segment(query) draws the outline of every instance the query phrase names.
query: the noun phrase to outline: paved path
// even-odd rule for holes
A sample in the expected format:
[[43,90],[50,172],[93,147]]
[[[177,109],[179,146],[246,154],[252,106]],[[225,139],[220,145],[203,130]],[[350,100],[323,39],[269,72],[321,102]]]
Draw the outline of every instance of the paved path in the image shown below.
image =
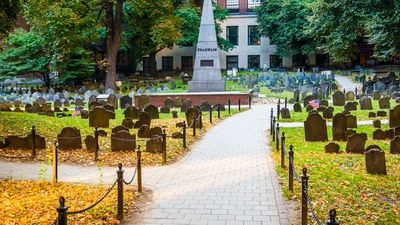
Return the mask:
[[351,79],[351,78],[343,76],[337,75],[335,75],[335,78],[337,81],[342,87],[344,89],[347,91],[355,91],[355,88],[357,88],[361,86],[361,84],[354,83]]
[[[280,127],[304,127],[304,122],[279,122]],[[373,120],[367,120],[365,121],[357,121],[357,125],[373,125]],[[389,121],[387,120],[381,120],[381,123],[384,124],[388,124]],[[328,127],[329,126],[332,126],[332,122],[327,122]]]
[[[146,211],[142,213],[139,224],[227,224],[231,225],[238,224],[289,224],[276,176],[272,160],[269,156],[268,140],[265,132],[269,123],[269,107],[260,105],[252,107],[253,109],[226,119],[209,131],[182,160],[172,165],[160,167],[144,168],[143,173],[143,185],[154,190],[154,201]],[[111,183],[115,178],[115,168],[104,167],[100,169],[95,166],[75,166],[61,165],[60,172],[60,180],[74,182],[97,183],[101,174],[102,183]],[[37,179],[41,168],[47,167],[39,164],[21,164],[0,162],[0,177],[12,177],[16,179]],[[125,172],[129,177],[132,172],[133,168],[126,168]],[[43,175],[50,178],[50,168]],[[128,220],[126,224],[136,224]]]

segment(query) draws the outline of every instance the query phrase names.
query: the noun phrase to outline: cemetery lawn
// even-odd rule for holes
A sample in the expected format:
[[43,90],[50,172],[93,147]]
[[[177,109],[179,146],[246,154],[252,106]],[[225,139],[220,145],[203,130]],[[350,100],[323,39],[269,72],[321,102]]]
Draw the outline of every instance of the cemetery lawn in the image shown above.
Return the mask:
[[[363,121],[380,119],[380,120],[384,119],[388,119],[389,113],[389,109],[379,109],[379,105],[377,100],[372,100],[373,110],[360,110],[360,106],[357,106],[357,110],[353,111],[351,111],[350,110],[351,114],[356,116],[358,121]],[[301,122],[305,121],[308,115],[308,114],[302,104],[302,112],[294,112],[292,106],[289,106],[291,119],[284,119],[280,118],[279,122]],[[370,118],[368,116],[369,112],[374,112],[376,113],[378,111],[384,111],[388,112],[386,117],[382,117]],[[330,102],[329,105],[334,107],[334,109],[333,116],[337,113],[345,111],[344,110],[344,106],[334,106]],[[395,100],[390,100],[391,108],[393,109],[398,103],[395,102]],[[273,110],[276,111],[276,105]],[[328,121],[332,121],[332,119],[327,119]],[[319,113],[322,115],[322,112]]]
[[[29,224],[53,224],[57,216],[56,208],[59,206],[59,200],[60,196],[64,196],[66,200],[66,205],[69,206],[69,212],[83,209],[91,205],[107,192],[109,185],[101,186],[60,183],[53,185],[47,182],[24,181],[4,180],[0,180],[0,224],[18,224],[22,225]],[[86,212],[68,216],[68,224],[105,224],[109,225],[116,224],[120,224],[116,217],[117,211],[117,189],[115,186],[110,194],[99,204]],[[125,187],[124,196],[124,211],[125,215],[131,212],[134,206],[135,202],[139,201],[139,195],[130,188]]]
[[[337,142],[340,146],[341,154],[328,154],[324,152],[324,147],[328,142],[305,142],[304,137],[304,127],[290,128],[280,128],[286,135],[286,147],[288,152],[291,144],[294,146],[294,163],[299,176],[303,167],[308,168],[309,182],[309,193],[319,219],[323,221],[327,218],[329,209],[334,208],[338,211],[338,218],[341,224],[381,224],[389,225],[400,224],[400,155],[391,155],[389,152],[389,141],[378,141],[372,140],[372,133],[374,129],[372,126],[364,125],[357,129],[358,132],[364,132],[368,134],[368,139],[366,146],[372,144],[376,144],[382,148],[385,152],[387,172],[388,176],[366,174],[365,159],[364,155],[358,154],[345,154],[346,142]],[[286,159],[286,169],[280,168],[280,154],[276,150],[272,150],[272,154],[280,180],[285,197],[289,199],[297,199],[299,208],[301,199],[301,185],[294,180],[294,191],[293,193],[288,190],[288,174],[287,170],[288,160]],[[332,136],[332,127],[328,125],[328,136],[330,141]],[[388,129],[388,125],[381,125],[384,130]],[[271,146],[275,144],[271,142]]]
[[280,92],[273,92],[267,87],[260,87],[260,94],[265,94],[267,98],[268,97],[283,99],[287,98],[288,100],[292,98],[293,98],[293,92],[292,92],[285,90],[284,91],[279,93]]
[[[136,152],[130,151],[111,151],[111,129],[121,124],[124,117],[122,109],[115,110],[116,119],[110,121],[110,128],[103,129],[107,132],[107,137],[99,137],[99,143],[100,147],[99,156],[99,161],[95,162],[93,152],[86,150],[84,140],[86,136],[94,133],[94,128],[89,127],[89,120],[78,117],[66,117],[60,118],[34,114],[24,113],[0,112],[1,123],[0,124],[0,136],[15,135],[23,135],[29,133],[32,126],[35,126],[38,134],[45,136],[47,149],[41,150],[37,150],[37,156],[35,160],[51,163],[51,156],[57,136],[64,127],[71,126],[76,127],[80,130],[83,149],[63,151],[59,150],[59,162],[63,163],[96,164],[99,166],[105,165],[110,166],[116,166],[120,162],[125,166],[131,166],[136,165]],[[208,112],[203,112],[203,129],[196,129],[196,137],[192,137],[192,128],[187,128],[187,145],[188,149],[184,149],[182,139],[177,139],[167,138],[167,162],[175,161],[179,159],[190,149],[191,145],[201,138],[203,134],[221,120],[229,116],[228,111],[221,111],[221,119],[217,119],[217,112],[213,111],[213,125],[209,121],[209,116]],[[164,114],[160,113],[160,119],[152,119],[151,127],[158,126],[165,128],[168,137],[182,128],[176,127],[176,123],[185,121],[185,114],[178,109],[178,118],[173,119],[171,114]],[[162,157],[161,153],[149,153],[145,152],[146,142],[141,138],[137,138],[138,144],[141,145],[142,155],[142,162],[144,166],[153,166],[161,163]],[[0,149],[0,159],[7,160],[18,161],[27,159],[13,158],[9,157],[29,157],[32,150],[20,150]],[[131,129],[129,133],[137,135],[138,129]],[[237,109],[231,108],[231,115],[238,113]],[[247,108],[242,108],[243,112]]]

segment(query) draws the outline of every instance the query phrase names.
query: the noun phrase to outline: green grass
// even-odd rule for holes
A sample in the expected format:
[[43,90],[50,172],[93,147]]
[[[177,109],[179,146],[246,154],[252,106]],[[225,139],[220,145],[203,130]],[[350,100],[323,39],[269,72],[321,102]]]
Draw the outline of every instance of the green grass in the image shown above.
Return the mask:
[[[389,117],[383,117],[369,118],[368,116],[369,112],[386,111],[388,116],[389,114],[389,109],[379,109],[379,106],[378,101],[372,100],[373,110],[360,110],[360,107],[358,106],[356,111],[351,111],[351,114],[356,116],[358,121],[372,120],[379,119],[386,119]],[[294,112],[291,106],[290,108],[290,112],[291,118],[289,119],[284,119],[280,118],[279,122],[301,122],[305,121],[308,115],[308,113],[303,106],[302,111],[303,112]],[[333,106],[334,108],[334,114],[345,111],[343,106]],[[392,109],[396,104],[395,99],[390,101]],[[332,119],[328,119],[329,122]],[[332,103],[329,104],[332,105]]]
[[[389,141],[376,141],[371,139],[373,127],[365,125],[357,129],[358,132],[366,132],[369,138],[366,145],[373,144],[377,144],[385,151],[387,171],[388,175],[371,175],[366,173],[364,155],[343,153],[339,154],[328,154],[324,152],[324,146],[329,142],[306,142],[304,139],[304,127],[290,128],[280,128],[286,135],[286,146],[294,145],[294,156],[296,168],[299,174],[304,166],[308,169],[309,181],[309,193],[316,209],[316,213],[322,222],[327,218],[329,209],[334,208],[338,211],[339,219],[341,224],[372,224],[389,225],[400,224],[400,155],[389,155]],[[273,151],[273,157],[277,166],[277,171],[282,182],[284,195],[289,199],[301,199],[301,186],[295,181],[293,193],[288,190],[287,169],[280,168],[280,153]],[[337,142],[340,146],[340,150],[345,151],[346,142]],[[328,135],[331,140],[332,134],[332,127],[328,126]],[[383,125],[383,129],[388,129],[387,125]]]

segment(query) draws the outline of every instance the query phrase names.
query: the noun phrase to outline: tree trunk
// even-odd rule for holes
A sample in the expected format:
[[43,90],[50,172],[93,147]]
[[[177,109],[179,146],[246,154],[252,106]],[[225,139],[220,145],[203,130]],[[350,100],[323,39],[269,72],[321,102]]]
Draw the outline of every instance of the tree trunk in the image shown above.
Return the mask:
[[51,87],[51,82],[50,75],[48,74],[43,74],[43,80],[45,84],[45,85],[49,90]]
[[152,51],[149,55],[150,72],[151,76],[156,76],[157,74],[157,66],[156,57],[157,51],[153,52]]
[[[115,84],[117,76],[116,71],[117,56],[119,48],[120,42],[120,37],[122,29],[122,22],[123,6],[124,0],[117,0],[116,4],[116,8],[114,11],[114,5],[113,0],[104,0],[106,7],[106,26],[107,30],[106,37],[106,56],[108,60],[109,65],[106,72],[106,85],[105,83],[106,88],[110,88],[115,90]],[[115,10],[115,15],[113,14]]]

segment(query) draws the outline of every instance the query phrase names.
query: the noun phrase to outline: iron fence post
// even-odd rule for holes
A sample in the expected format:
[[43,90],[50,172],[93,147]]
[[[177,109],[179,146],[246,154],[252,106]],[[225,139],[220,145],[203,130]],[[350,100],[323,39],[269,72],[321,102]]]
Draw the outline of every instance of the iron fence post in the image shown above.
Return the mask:
[[276,126],[276,140],[275,138],[276,144],[276,150],[279,151],[280,139],[280,130],[279,123],[277,123]]
[[277,108],[277,120],[281,119],[280,118],[280,106],[281,102],[280,104],[280,99],[278,99]]
[[287,97],[285,97],[285,102],[284,103],[286,109],[287,107]]
[[273,121],[273,108],[271,108],[270,121],[270,134],[272,137],[273,129],[273,123],[272,125]]
[[196,115],[193,117],[192,127],[193,129],[193,136],[196,136],[196,119],[197,115],[196,117],[197,113],[196,112]]
[[186,123],[184,120],[183,125],[183,148],[184,148],[188,147],[186,145]]
[[60,203],[59,207],[57,207],[58,218],[57,219],[57,225],[67,225],[67,212],[68,208],[69,207],[65,206],[65,198],[61,196],[59,199],[59,203]]
[[249,99],[249,109],[251,109],[252,93],[250,93],[249,97],[248,101]]
[[221,118],[220,113],[221,112],[220,109],[220,103],[218,103],[218,119],[220,119]]
[[199,124],[199,129],[202,129],[203,127],[202,120],[202,115],[203,117],[202,112],[203,111],[200,111]]
[[228,112],[230,115],[231,111],[231,101],[232,100],[228,99]]
[[121,221],[122,220],[123,220],[123,184],[123,176],[124,172],[122,169],[122,165],[120,162],[118,165],[117,176],[118,194],[118,198],[117,215],[117,219]]
[[32,134],[32,152],[31,157],[34,158],[36,157],[36,132],[35,126],[32,126],[31,132]]
[[308,181],[309,177],[307,175],[307,170],[308,169],[304,168],[302,170],[302,175],[301,179],[302,183],[302,200],[301,204],[302,206],[301,210],[302,216],[302,225],[307,225],[308,208],[307,197],[307,192],[306,194],[308,187]]
[[338,220],[336,220],[337,213],[335,209],[330,209],[329,212],[329,217],[326,221],[326,225],[338,225],[340,224]]
[[239,97],[238,104],[238,109],[240,113],[241,110],[241,99]]
[[272,134],[272,139],[274,143],[275,141],[275,134],[276,130],[275,129],[276,119],[277,118],[273,117],[273,121]]
[[212,121],[213,123],[212,119],[213,119],[212,116],[213,118],[212,113],[212,108],[211,106],[209,112],[210,116],[209,114],[209,120],[212,125]]
[[285,168],[285,148],[286,150],[285,145],[285,132],[282,132],[281,143],[281,168]]
[[138,145],[137,156],[137,179],[138,185],[137,183],[138,188],[138,192],[142,192],[142,180],[141,163],[141,154],[140,145]]
[[95,153],[94,160],[97,161],[98,161],[99,144],[98,128],[99,127],[96,127],[94,132],[95,142],[96,142]]
[[293,171],[294,167],[293,169],[294,163],[294,156],[293,145],[290,145],[289,148],[290,149],[289,152],[289,190],[293,192],[293,180],[294,176]]
[[58,143],[56,140],[54,144],[53,157],[53,184],[57,183],[58,181]]
[[166,163],[167,159],[167,154],[166,145],[167,137],[165,129],[164,128],[162,135],[162,142],[163,140],[162,145],[162,163]]

